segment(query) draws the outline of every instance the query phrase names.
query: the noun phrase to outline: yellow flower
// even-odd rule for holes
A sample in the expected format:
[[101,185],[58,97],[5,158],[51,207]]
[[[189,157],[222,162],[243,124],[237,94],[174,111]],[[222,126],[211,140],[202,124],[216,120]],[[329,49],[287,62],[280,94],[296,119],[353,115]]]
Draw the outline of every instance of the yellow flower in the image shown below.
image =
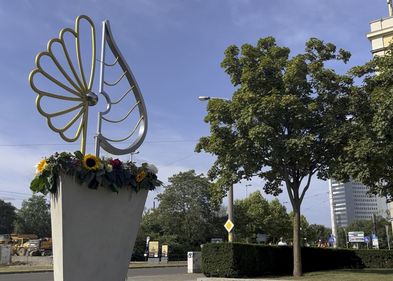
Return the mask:
[[46,168],[48,164],[47,165],[46,159],[42,159],[36,166],[36,174],[42,173],[42,171]]
[[143,180],[146,176],[146,172],[144,170],[140,170],[142,171],[139,171],[136,177],[136,181],[139,183],[143,181]]
[[84,168],[88,170],[96,170],[101,167],[101,162],[99,158],[98,159],[95,155],[89,154],[88,154],[84,156],[82,163]]

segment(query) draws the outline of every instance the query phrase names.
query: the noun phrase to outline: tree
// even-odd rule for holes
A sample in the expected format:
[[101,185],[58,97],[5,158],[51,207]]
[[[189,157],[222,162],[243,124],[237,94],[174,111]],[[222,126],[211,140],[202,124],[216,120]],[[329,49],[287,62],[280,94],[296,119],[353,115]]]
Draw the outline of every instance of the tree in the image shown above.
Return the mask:
[[49,205],[43,195],[34,195],[28,199],[23,201],[21,209],[17,213],[15,229],[17,233],[26,234],[35,234],[40,237],[51,237],[51,227],[50,210]]
[[304,238],[306,238],[308,243],[312,246],[316,246],[317,245],[319,240],[327,240],[329,236],[331,233],[331,229],[326,227],[323,225],[315,224],[311,224],[305,229],[304,234]]
[[8,203],[0,199],[0,215],[1,213],[0,220],[0,234],[9,234],[13,232],[15,219],[16,217],[16,208],[10,203]]
[[224,226],[225,218],[219,215],[219,207],[212,201],[212,197],[209,180],[202,175],[198,175],[192,170],[185,172],[181,172],[172,176],[168,179],[169,183],[161,194],[157,195],[159,206],[155,209],[147,211],[142,218],[141,229],[143,232],[139,240],[146,239],[146,236],[150,236],[152,240],[157,240],[163,243],[168,243],[176,254],[184,254],[188,251],[193,250],[200,250],[200,245],[208,242],[211,238],[218,237],[225,237],[225,231]]
[[268,235],[268,242],[275,244],[279,241],[281,236],[287,240],[289,237],[291,226],[291,222],[289,214],[286,211],[286,209],[276,198],[270,202],[264,199],[260,191],[256,191],[246,198],[241,200],[236,200],[234,206],[234,214],[236,230],[236,240],[242,242],[256,242],[256,233],[263,233]]
[[370,193],[386,196],[388,201],[393,200],[393,89],[393,45],[391,45],[384,57],[376,57],[369,62],[362,66],[355,67],[350,71],[362,83],[355,88],[351,97],[351,111],[348,120],[348,127],[347,134],[348,141],[343,154],[339,157],[340,163],[334,172],[333,176],[337,179],[343,181],[347,181],[351,178],[370,187]]
[[294,276],[302,275],[300,244],[300,230],[301,204],[315,174],[319,179],[326,179],[336,160],[340,155],[345,143],[342,139],[348,113],[348,94],[352,89],[353,79],[348,75],[341,75],[326,67],[324,63],[334,61],[346,63],[350,57],[349,53],[341,49],[336,51],[336,45],[313,38],[307,42],[305,52],[289,58],[290,49],[278,46],[272,36],[258,40],[256,47],[246,43],[240,49],[236,46],[230,46],[225,52],[225,57],[221,65],[229,76],[235,89],[234,95],[230,101],[211,99],[208,104],[208,113],[204,120],[210,124],[210,136],[201,138],[196,147],[196,152],[205,151],[218,157],[209,172],[210,178],[216,180],[214,189],[218,192],[237,182],[257,176],[265,180],[264,189],[266,193],[277,195],[282,191],[281,187],[284,182],[294,212],[293,231]]

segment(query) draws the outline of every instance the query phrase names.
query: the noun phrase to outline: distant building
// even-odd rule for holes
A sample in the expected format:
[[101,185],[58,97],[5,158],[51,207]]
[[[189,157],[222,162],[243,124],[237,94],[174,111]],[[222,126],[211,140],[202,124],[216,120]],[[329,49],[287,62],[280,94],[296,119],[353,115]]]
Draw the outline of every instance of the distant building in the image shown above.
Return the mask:
[[[372,219],[373,214],[385,217],[389,219],[391,213],[393,217],[393,203],[387,204],[385,198],[367,195],[369,188],[360,183],[353,182],[341,183],[333,180],[329,180],[329,194],[331,218],[331,222],[333,235],[337,236],[337,227],[345,227],[351,224],[355,220],[365,220]],[[367,36],[371,43],[373,56],[381,56],[385,55],[386,49],[393,41],[393,7],[392,0],[388,0],[389,16],[377,20],[371,21],[370,25],[371,31]],[[392,225],[393,228],[393,220]]]
[[368,187],[360,183],[354,182],[341,183],[334,180],[329,180],[329,193],[332,230],[333,234],[337,236],[337,227],[346,227],[356,220],[371,220],[373,215],[373,214],[387,218],[388,212],[387,214],[388,207],[386,202],[386,198],[375,196],[371,196],[367,193],[369,189]]

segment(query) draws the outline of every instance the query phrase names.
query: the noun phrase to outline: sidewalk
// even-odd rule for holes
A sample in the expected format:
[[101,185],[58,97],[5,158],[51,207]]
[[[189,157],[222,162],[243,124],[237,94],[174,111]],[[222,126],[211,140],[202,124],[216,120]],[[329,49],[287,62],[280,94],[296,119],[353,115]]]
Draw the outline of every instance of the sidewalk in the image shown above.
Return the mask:
[[[21,273],[44,272],[49,272],[53,271],[53,266],[51,265],[31,265],[25,264],[27,265],[18,265],[0,266],[0,274]],[[136,262],[131,262],[129,266],[129,268],[150,268],[171,267],[186,267],[188,262],[184,261],[183,261],[178,262],[158,263]]]

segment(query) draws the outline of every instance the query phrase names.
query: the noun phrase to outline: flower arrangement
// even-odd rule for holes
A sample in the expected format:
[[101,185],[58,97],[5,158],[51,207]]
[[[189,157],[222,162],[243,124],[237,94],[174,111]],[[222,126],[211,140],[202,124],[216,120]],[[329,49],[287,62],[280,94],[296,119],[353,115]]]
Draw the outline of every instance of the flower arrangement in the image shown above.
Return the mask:
[[157,168],[153,165],[143,163],[141,167],[137,167],[133,162],[123,162],[118,159],[106,158],[101,159],[91,154],[83,155],[79,150],[72,154],[67,152],[56,153],[48,158],[42,159],[36,166],[36,174],[30,185],[30,189],[34,192],[39,192],[45,194],[49,192],[53,193],[57,193],[57,185],[60,173],[72,176],[81,184],[86,183],[89,188],[96,189],[100,187],[108,188],[115,193],[121,188],[125,187],[137,191],[141,189],[147,189],[152,190],[163,183],[157,179]]

